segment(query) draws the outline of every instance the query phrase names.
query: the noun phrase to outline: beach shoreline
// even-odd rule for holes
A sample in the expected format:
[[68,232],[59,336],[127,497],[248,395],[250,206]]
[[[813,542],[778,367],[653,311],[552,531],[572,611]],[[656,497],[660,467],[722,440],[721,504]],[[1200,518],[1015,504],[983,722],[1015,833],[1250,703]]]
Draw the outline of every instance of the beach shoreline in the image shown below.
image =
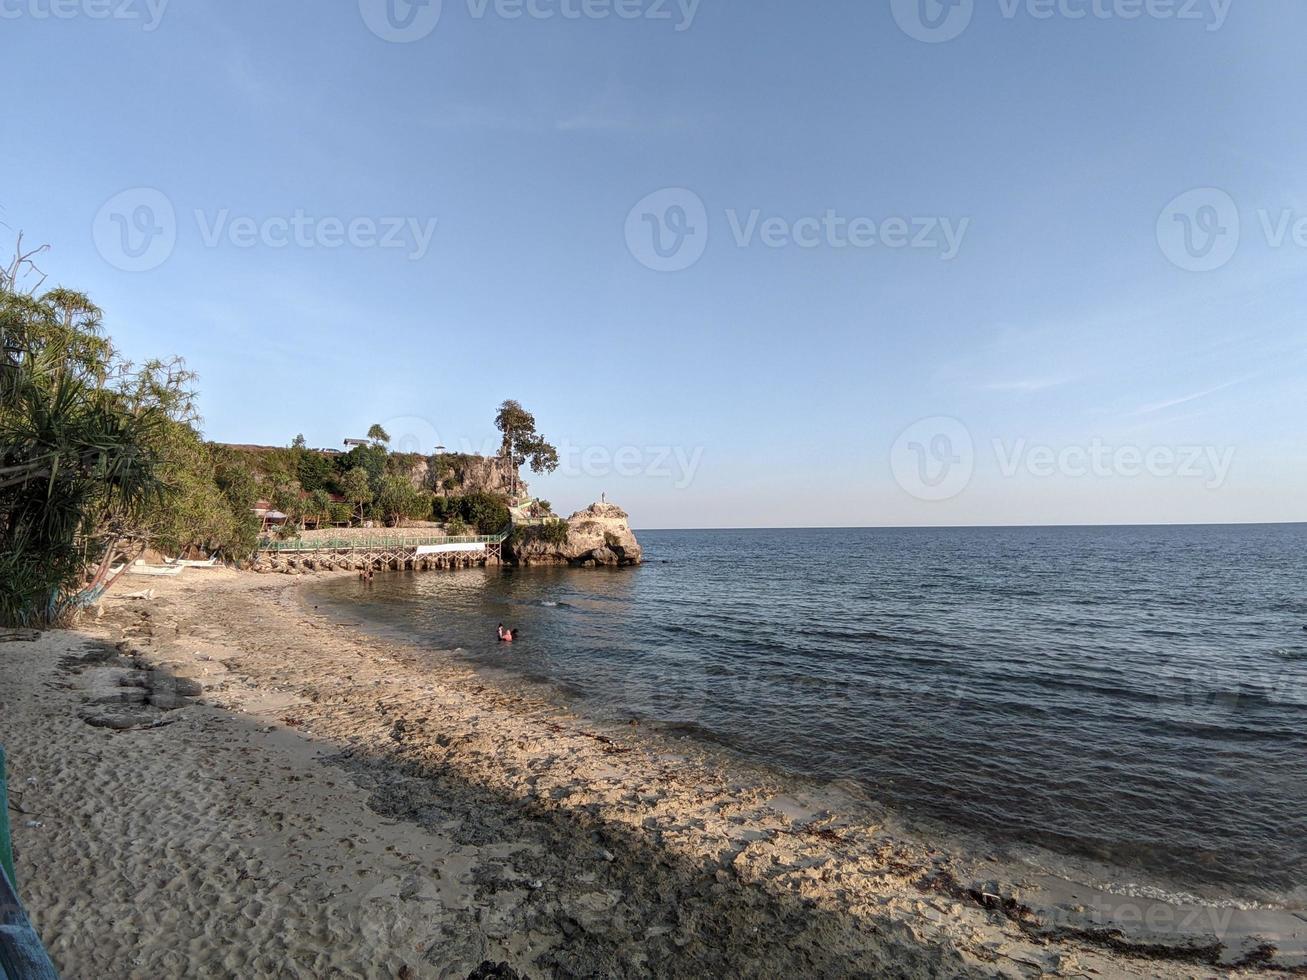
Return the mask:
[[[223,973],[463,976],[487,959],[531,976],[698,973],[935,976],[1218,976],[1235,964],[1258,975],[1304,962],[1292,917],[1235,909],[1214,917],[1136,897],[1060,894],[1057,881],[1016,889],[999,879],[986,883],[986,858],[954,854],[904,834],[855,787],[790,779],[691,741],[571,715],[548,701],[498,689],[464,664],[441,661],[401,642],[364,634],[312,607],[300,585],[333,576],[258,576],[213,568],[154,585],[152,600],[110,594],[101,617],[35,642],[0,646],[4,710],[0,736],[9,748],[21,890],[35,924],[66,975],[144,976],[185,967]],[[153,727],[116,731],[84,720],[146,682]]]

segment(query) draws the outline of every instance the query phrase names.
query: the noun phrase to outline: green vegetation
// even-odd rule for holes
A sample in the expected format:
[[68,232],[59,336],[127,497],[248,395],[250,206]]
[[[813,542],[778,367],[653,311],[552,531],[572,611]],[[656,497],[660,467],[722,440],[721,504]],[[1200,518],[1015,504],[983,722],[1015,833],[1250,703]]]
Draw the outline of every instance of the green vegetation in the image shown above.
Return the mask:
[[[514,474],[525,464],[529,464],[534,473],[553,472],[559,465],[557,450],[536,432],[535,417],[514,400],[506,400],[501,405],[494,423],[503,435],[501,455],[510,461]],[[513,490],[517,489],[515,480]]]
[[435,497],[432,503],[432,519],[445,522],[450,529],[455,521],[459,522],[460,526],[474,528],[477,534],[499,534],[509,523],[511,518],[507,498],[502,495],[483,491],[477,491],[457,497]]
[[426,520],[431,512],[432,499],[430,494],[419,490],[408,477],[396,475],[387,475],[382,478],[376,497],[376,510],[388,526],[396,526],[404,519]]
[[358,466],[347,471],[340,483],[341,492],[346,499],[357,508],[358,518],[362,520],[365,506],[372,502],[373,496],[369,474],[365,468]]
[[513,530],[511,540],[514,545],[519,547],[533,541],[542,541],[553,546],[560,546],[566,543],[569,533],[569,525],[564,521],[559,520],[537,525],[516,526]]
[[[415,519],[443,521],[449,534],[497,534],[510,523],[509,497],[493,490],[503,477],[503,467],[482,457],[447,452],[432,457],[389,452],[390,435],[378,424],[368,429],[369,442],[342,453],[311,449],[301,432],[285,448],[219,445],[204,440],[195,403],[195,376],[179,358],[134,364],[122,357],[103,330],[103,313],[83,294],[60,287],[38,294],[41,277],[31,264],[32,251],[0,269],[0,624],[43,625],[61,622],[96,596],[113,566],[134,561],[147,552],[242,561],[250,558],[264,529],[255,507],[261,502],[288,516],[282,534],[299,534],[303,528],[376,521],[393,527]],[[496,418],[514,492],[518,465],[543,473],[557,468],[557,453],[535,430],[535,419],[515,401],[505,401]],[[37,278],[37,287],[25,290],[20,283]]]
[[150,361],[139,367],[122,358],[102,331],[102,312],[84,295],[61,287],[39,295],[15,290],[24,263],[20,257],[0,280],[0,583],[0,621],[10,624],[46,625],[63,621],[99,588],[114,562],[134,560],[147,546],[215,548],[251,540],[252,514],[233,505],[242,491],[238,481],[218,482],[218,460],[195,428],[193,377],[180,360]]

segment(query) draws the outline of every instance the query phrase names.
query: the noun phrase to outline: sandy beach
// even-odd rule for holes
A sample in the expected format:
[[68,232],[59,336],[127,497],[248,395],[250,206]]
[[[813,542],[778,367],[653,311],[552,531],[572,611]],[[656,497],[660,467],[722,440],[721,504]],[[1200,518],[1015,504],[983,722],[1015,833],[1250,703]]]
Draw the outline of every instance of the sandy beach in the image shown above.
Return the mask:
[[1166,929],[1093,922],[1083,907],[1092,897],[1059,895],[1056,884],[986,882],[986,856],[965,857],[902,834],[856,786],[806,785],[681,738],[579,718],[542,699],[498,689],[463,665],[361,633],[313,608],[300,587],[308,577],[259,576],[214,569],[139,584],[152,599],[111,598],[76,630],[0,645],[0,737],[8,751],[20,893],[57,966],[66,977],[464,977],[488,960],[529,976],[937,976],[1197,977],[1301,971],[1301,919],[1233,910],[1213,929],[1175,909]]

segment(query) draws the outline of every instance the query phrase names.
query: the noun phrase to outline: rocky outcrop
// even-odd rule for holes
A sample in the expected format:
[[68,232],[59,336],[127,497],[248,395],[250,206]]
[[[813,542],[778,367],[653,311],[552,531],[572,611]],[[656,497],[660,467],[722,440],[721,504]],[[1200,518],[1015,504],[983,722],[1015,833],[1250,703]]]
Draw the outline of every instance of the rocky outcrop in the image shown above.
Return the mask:
[[480,492],[494,493],[523,498],[529,493],[527,487],[514,466],[506,458],[453,453],[428,457],[412,457],[408,474],[416,486],[447,496],[460,496]]
[[566,533],[557,525],[518,527],[505,546],[507,561],[521,565],[625,566],[641,564],[642,549],[630,527],[628,515],[618,506],[608,503],[596,503],[571,516],[566,523]]

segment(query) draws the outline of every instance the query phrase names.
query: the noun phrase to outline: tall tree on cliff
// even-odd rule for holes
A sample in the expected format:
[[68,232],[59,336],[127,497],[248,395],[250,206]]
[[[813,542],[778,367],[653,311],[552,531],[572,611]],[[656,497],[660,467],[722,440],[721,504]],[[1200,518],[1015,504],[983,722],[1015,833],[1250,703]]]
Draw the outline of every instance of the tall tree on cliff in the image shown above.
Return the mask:
[[494,422],[503,435],[501,454],[509,460],[514,493],[518,490],[517,476],[519,467],[528,463],[534,473],[553,472],[559,465],[557,449],[537,433],[535,417],[514,400],[505,400],[500,407]]
[[366,437],[378,445],[387,444],[390,442],[390,436],[380,424],[373,424],[369,429]]

